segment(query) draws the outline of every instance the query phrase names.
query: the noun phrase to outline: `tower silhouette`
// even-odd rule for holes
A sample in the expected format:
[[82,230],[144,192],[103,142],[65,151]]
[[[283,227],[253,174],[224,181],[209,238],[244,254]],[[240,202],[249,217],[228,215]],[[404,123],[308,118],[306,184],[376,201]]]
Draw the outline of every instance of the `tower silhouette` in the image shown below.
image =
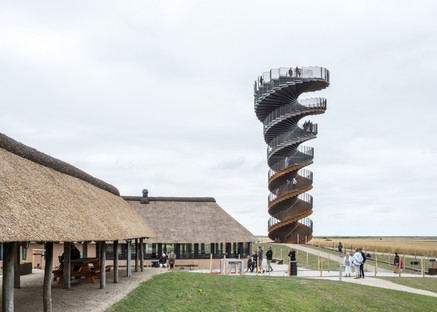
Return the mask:
[[263,124],[263,133],[267,148],[267,162],[270,169],[268,175],[268,186],[270,193],[268,199],[268,211],[271,216],[268,222],[268,232],[269,238],[278,242],[289,243],[305,243],[312,238],[313,228],[313,221],[307,217],[313,213],[313,197],[306,192],[312,189],[313,173],[303,168],[313,163],[314,155],[314,149],[300,144],[317,137],[318,126],[305,118],[311,115],[323,114],[327,107],[327,99],[318,97],[314,98],[301,99],[300,94],[321,90],[329,86],[329,70],[319,67],[291,67],[285,68],[272,69],[259,77],[254,86],[254,104],[256,116]]

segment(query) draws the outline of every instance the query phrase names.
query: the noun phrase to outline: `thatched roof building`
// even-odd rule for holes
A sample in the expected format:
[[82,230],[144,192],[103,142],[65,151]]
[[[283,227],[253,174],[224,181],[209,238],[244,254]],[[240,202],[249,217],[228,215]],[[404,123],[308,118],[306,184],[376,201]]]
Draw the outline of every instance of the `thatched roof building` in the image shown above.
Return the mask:
[[0,133],[0,242],[25,242],[38,241],[43,242],[96,241],[119,240],[155,236],[154,232],[134,210],[119,196],[119,192],[115,187],[93,177],[70,165],[22,144]]
[[156,233],[156,237],[150,238],[147,243],[166,243],[174,244],[178,243],[183,244],[189,243],[198,244],[202,243],[247,242],[253,242],[256,240],[255,236],[219,206],[214,198],[148,197],[122,196],[144,219],[152,228]]

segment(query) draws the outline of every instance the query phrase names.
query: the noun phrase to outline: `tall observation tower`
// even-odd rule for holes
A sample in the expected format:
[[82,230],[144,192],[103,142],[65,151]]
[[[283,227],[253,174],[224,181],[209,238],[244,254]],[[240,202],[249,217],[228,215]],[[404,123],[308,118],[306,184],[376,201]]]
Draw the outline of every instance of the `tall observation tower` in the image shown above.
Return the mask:
[[267,148],[267,162],[270,169],[268,175],[268,186],[270,193],[268,199],[268,211],[271,216],[268,222],[268,231],[270,239],[285,243],[305,243],[312,238],[313,228],[313,222],[307,217],[312,214],[313,204],[313,197],[306,192],[312,189],[313,173],[304,168],[313,163],[314,155],[314,148],[300,144],[317,137],[317,124],[313,124],[307,117],[311,115],[323,114],[327,107],[327,100],[323,98],[300,98],[300,94],[324,89],[329,86],[329,70],[319,67],[293,67],[272,69],[259,77],[254,86],[254,106],[257,117],[263,124],[263,133]]

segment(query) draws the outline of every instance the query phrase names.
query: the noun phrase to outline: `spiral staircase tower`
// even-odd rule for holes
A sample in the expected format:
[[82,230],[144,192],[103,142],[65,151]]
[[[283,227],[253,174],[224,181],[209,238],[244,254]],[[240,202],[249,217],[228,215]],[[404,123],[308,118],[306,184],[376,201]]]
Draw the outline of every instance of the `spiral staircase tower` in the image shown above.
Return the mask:
[[313,197],[306,192],[312,189],[313,176],[312,172],[303,168],[313,163],[314,149],[300,144],[317,137],[317,125],[305,119],[311,115],[323,114],[326,110],[328,104],[325,98],[315,98],[301,99],[300,94],[321,90],[329,86],[329,70],[319,67],[273,68],[259,77],[254,86],[254,105],[256,116],[263,124],[263,133],[267,148],[267,162],[270,169],[268,175],[268,186],[270,193],[268,199],[268,211],[271,216],[268,222],[268,232],[269,238],[277,242],[290,243],[305,243],[312,238],[313,226],[312,220],[308,218],[313,212]]

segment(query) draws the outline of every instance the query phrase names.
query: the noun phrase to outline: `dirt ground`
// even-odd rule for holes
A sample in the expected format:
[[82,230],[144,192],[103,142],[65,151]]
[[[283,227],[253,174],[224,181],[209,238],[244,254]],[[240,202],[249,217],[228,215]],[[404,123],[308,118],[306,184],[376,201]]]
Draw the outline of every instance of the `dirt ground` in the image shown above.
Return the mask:
[[[126,270],[121,269],[119,275],[119,283],[115,284],[113,281],[113,272],[107,273],[106,285],[106,289],[100,289],[100,283],[99,279],[95,284],[86,283],[83,279],[78,281],[73,280],[71,289],[64,289],[62,284],[57,284],[57,282],[53,282],[52,287],[52,303],[53,311],[62,311],[69,312],[76,311],[87,312],[104,311],[115,303],[123,298],[132,290],[138,286],[141,282],[149,279],[153,276],[167,271],[166,269],[152,268],[145,268],[143,272],[133,272],[131,277],[126,277]],[[43,270],[33,270],[32,274],[21,276],[21,289],[14,289],[14,304],[16,312],[43,312],[43,282],[44,274]]]

